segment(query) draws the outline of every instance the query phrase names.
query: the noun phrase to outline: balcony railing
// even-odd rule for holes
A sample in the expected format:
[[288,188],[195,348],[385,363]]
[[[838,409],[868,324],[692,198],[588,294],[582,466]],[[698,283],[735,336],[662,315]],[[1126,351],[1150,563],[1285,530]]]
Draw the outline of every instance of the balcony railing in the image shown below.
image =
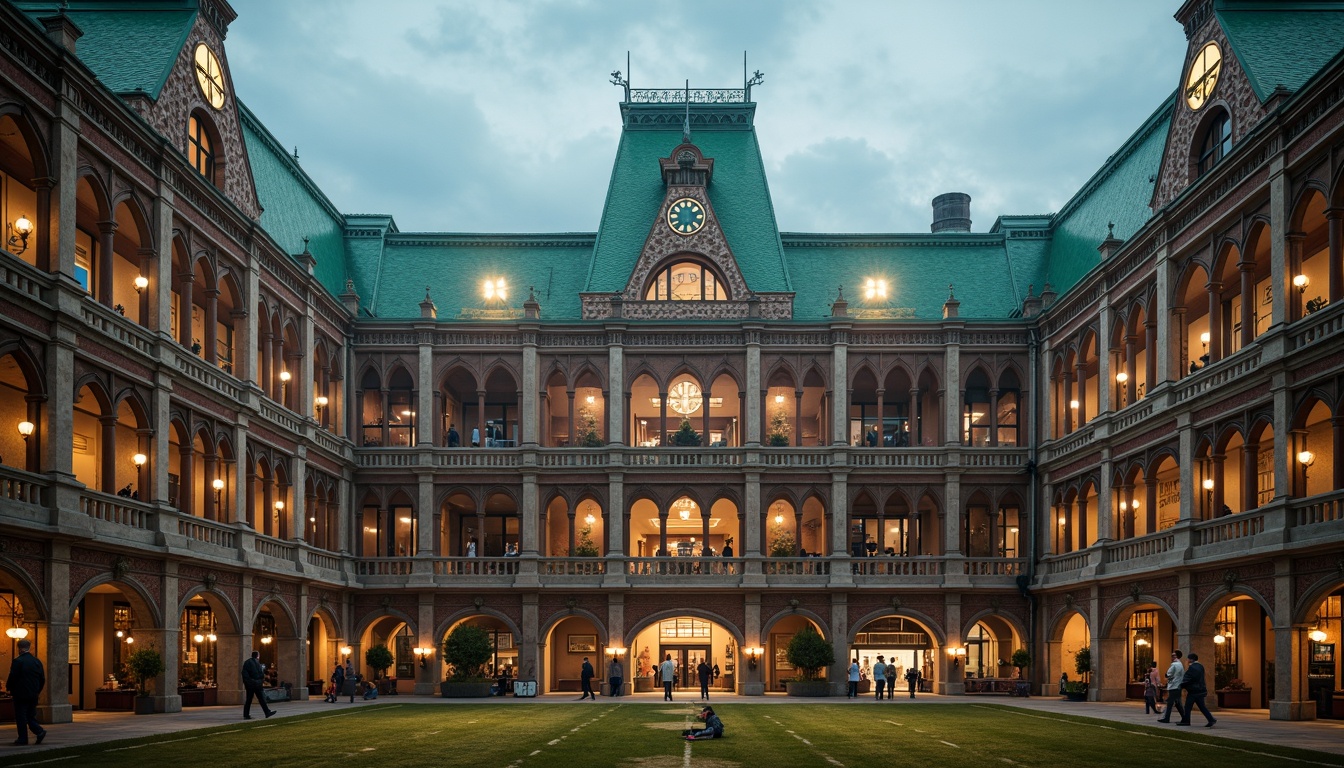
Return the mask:
[[941,558],[918,556],[914,557],[888,557],[856,558],[851,560],[851,570],[854,575],[865,577],[911,577],[940,576],[943,572],[943,562]]
[[1294,499],[1289,502],[1291,513],[1290,519],[1295,527],[1307,527],[1344,520],[1344,488],[1330,493],[1304,499]]
[[674,448],[633,449],[626,454],[626,462],[631,466],[714,467],[736,466],[742,464],[742,452],[738,449],[714,448]]
[[150,507],[140,502],[127,498],[85,489],[80,495],[80,511],[92,518],[138,530],[149,530],[154,527],[155,513]]
[[965,560],[962,565],[964,574],[974,576],[1016,576],[1026,572],[1026,558],[975,558]]
[[230,526],[196,517],[181,517],[178,521],[178,533],[193,540],[231,549],[237,547],[237,530]]
[[828,576],[831,572],[831,560],[818,557],[801,557],[799,558],[767,558],[762,561],[762,568],[765,576]]
[[1112,543],[1107,546],[1105,558],[1106,562],[1112,564],[1124,563],[1142,558],[1150,558],[1169,551],[1175,546],[1175,535],[1170,531],[1164,531],[1134,539],[1128,539]]
[[603,576],[607,571],[607,564],[605,560],[600,558],[579,558],[544,558],[539,561],[538,573],[542,576]]
[[43,476],[30,473],[8,467],[0,466],[0,498],[39,506],[46,505],[46,491],[50,484]]
[[656,557],[652,558],[626,558],[626,574],[633,576],[668,576],[683,577],[740,576],[743,572],[743,560],[730,558]]
[[516,557],[484,558],[480,557],[469,558],[440,558],[433,561],[434,565],[433,570],[436,575],[445,576],[512,576],[518,573],[520,560]]
[[256,552],[268,557],[285,560],[294,561],[297,550],[297,544],[293,542],[280,540],[258,535],[255,539],[254,547]]
[[1260,509],[1222,517],[1196,524],[1194,544],[1200,546],[1248,538],[1264,532],[1265,528],[1265,512]]

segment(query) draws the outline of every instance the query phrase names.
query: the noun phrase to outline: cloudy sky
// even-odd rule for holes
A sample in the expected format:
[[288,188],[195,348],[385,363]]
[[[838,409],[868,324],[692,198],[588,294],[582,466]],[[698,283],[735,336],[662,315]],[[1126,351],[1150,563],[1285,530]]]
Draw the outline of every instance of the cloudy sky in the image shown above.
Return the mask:
[[392,213],[402,231],[534,232],[593,231],[597,227],[620,132],[620,90],[607,81],[632,52],[632,87],[741,87],[743,50],[766,82],[753,90],[758,134],[781,230],[808,232],[927,232],[931,197],[951,190],[972,194],[973,230],[986,231],[998,214],[1055,212],[1178,84],[1186,44],[1171,0],[1036,0],[836,2],[681,0],[673,4],[647,2],[380,0],[230,0],[239,14],[225,42],[235,90],[284,145],[298,148],[303,167],[345,213]]

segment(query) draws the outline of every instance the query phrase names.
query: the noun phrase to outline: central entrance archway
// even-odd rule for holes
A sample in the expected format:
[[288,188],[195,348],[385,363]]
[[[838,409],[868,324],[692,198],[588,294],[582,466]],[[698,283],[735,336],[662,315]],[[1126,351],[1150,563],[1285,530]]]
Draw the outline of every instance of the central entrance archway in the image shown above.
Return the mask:
[[[847,659],[858,658],[861,672],[860,693],[871,691],[873,668],[878,656],[882,656],[884,663],[896,665],[895,684],[899,690],[906,690],[906,673],[912,668],[920,671],[919,691],[933,691],[935,684],[937,649],[936,636],[924,624],[910,617],[893,614],[872,619],[861,626],[854,636]],[[865,690],[865,680],[869,687]]]
[[628,674],[633,676],[635,692],[660,690],[659,666],[670,657],[676,668],[673,693],[699,695],[698,667],[703,662],[710,670],[710,691],[732,692],[739,690],[741,679],[739,667],[740,637],[732,627],[713,616],[687,613],[657,616],[636,629],[631,636],[628,655]]

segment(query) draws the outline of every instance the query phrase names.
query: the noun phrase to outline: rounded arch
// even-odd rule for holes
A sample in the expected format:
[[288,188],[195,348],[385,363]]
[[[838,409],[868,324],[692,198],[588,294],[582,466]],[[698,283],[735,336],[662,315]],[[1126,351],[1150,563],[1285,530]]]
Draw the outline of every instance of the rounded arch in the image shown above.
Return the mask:
[[791,617],[798,617],[805,618],[817,627],[823,637],[834,643],[835,639],[829,624],[821,615],[807,608],[799,607],[780,610],[767,618],[763,618],[760,631],[762,639],[768,637],[772,628],[780,622]]
[[922,612],[903,605],[899,607],[891,606],[874,610],[862,615],[850,624],[850,629],[846,639],[846,644],[852,644],[855,640],[856,636],[867,624],[879,619],[892,616],[909,619],[921,625],[927,631],[936,647],[944,647],[947,643],[946,634],[944,628],[930,616]]
[[84,165],[77,170],[77,201],[90,207],[90,212],[95,214],[99,221],[110,221],[112,217],[110,196],[106,187],[96,170],[90,166]]
[[[0,583],[6,583],[25,608],[25,618],[29,620],[34,618],[45,620],[51,616],[50,608],[41,589],[31,577],[20,567],[10,559],[0,555]],[[26,611],[31,606],[33,610],[34,616],[27,616]]]
[[412,628],[413,631],[417,631],[418,622],[408,614],[396,608],[389,606],[366,614],[357,624],[352,636],[359,639],[361,644],[364,643],[364,638],[376,624],[387,619],[391,618],[403,623]]
[[[254,628],[261,614],[267,611],[268,606],[279,606],[279,613],[283,615],[288,623],[288,627],[283,627],[279,621],[276,622],[277,637],[291,638],[300,636],[300,625],[294,613],[287,603],[277,595],[271,595],[260,602],[252,613],[251,624]],[[273,618],[277,617],[275,611],[269,611]]]
[[971,616],[969,620],[965,620],[960,631],[960,636],[964,638],[970,633],[977,624],[988,619],[1000,621],[1007,625],[1012,631],[1014,635],[1013,639],[1019,642],[1025,643],[1028,636],[1024,625],[1014,616],[990,608],[982,610]]
[[164,617],[161,609],[146,588],[133,579],[118,579],[110,573],[103,573],[90,578],[73,593],[68,607],[72,615],[86,595],[98,586],[109,585],[119,590],[129,600],[134,613],[138,617],[137,626],[155,628],[164,627]]
[[1254,589],[1241,583],[1233,583],[1229,589],[1218,591],[1208,596],[1196,609],[1194,613],[1195,619],[1194,625],[1196,634],[1206,634],[1212,631],[1217,620],[1217,616],[1220,608],[1231,600],[1241,597],[1248,597],[1259,606],[1266,616],[1273,616],[1272,607],[1264,596]]
[[1344,587],[1344,580],[1336,574],[1331,574],[1319,580],[1303,591],[1293,608],[1293,623],[1298,624],[1309,623],[1313,621],[1318,607],[1325,598]]
[[45,131],[36,123],[30,110],[22,104],[15,102],[0,103],[0,119],[9,118],[14,124],[26,147],[32,167],[33,178],[41,178],[50,176],[47,146],[43,138]]
[[180,616],[187,608],[194,598],[199,597],[205,600],[217,617],[222,617],[227,622],[227,626],[221,626],[218,630],[222,633],[235,633],[240,632],[242,626],[238,609],[223,591],[199,585],[184,593],[178,601],[173,616]]
[[[687,608],[658,611],[645,617],[631,627],[627,629],[622,639],[622,644],[628,646],[645,629],[667,619],[685,616],[697,618],[712,622],[720,626],[731,635],[740,648],[744,643],[745,637],[741,629],[720,614],[699,608],[687,607]],[[763,626],[762,637],[766,630]]]
[[1076,605],[1065,605],[1051,616],[1047,624],[1049,628],[1046,638],[1047,642],[1058,642],[1062,640],[1066,628],[1075,615],[1081,618],[1085,626],[1090,627],[1090,623],[1084,610]]
[[1109,637],[1119,630],[1123,629],[1130,616],[1138,610],[1155,607],[1164,612],[1169,620],[1174,624],[1178,621],[1176,611],[1166,601],[1148,594],[1140,593],[1136,598],[1113,607],[1100,623],[1098,637]]
[[523,634],[518,624],[508,615],[495,609],[484,606],[478,607],[473,606],[456,611],[435,627],[434,637],[437,642],[459,624],[472,618],[481,617],[487,617],[495,619],[502,623],[513,633],[515,638],[522,638]]
[[561,623],[567,619],[576,617],[585,619],[592,624],[598,635],[597,643],[599,647],[610,645],[610,635],[605,623],[598,615],[584,608],[577,607],[558,612],[551,616],[538,630],[538,638],[549,638],[552,631]]
[[729,283],[723,270],[711,259],[704,255],[688,251],[680,251],[661,260],[650,269],[645,283],[640,287],[638,297],[648,301],[688,300],[709,301],[723,301],[732,299]]

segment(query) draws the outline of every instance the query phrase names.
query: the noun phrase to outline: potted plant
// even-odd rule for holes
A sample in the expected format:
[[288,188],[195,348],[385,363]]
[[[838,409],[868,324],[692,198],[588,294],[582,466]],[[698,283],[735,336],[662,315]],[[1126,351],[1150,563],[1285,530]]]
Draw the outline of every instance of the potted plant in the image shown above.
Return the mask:
[[833,644],[821,636],[815,629],[808,625],[790,639],[786,654],[787,661],[799,671],[800,676],[786,683],[786,689],[789,696],[821,697],[830,695],[829,683],[820,677],[821,670],[835,663],[835,656]]
[[578,536],[571,556],[576,557],[597,557],[600,553],[597,544],[591,539],[592,526],[586,525],[578,531]]
[[1227,681],[1226,687],[1216,691],[1219,708],[1250,708],[1250,689],[1241,679],[1233,678]]
[[575,442],[579,447],[592,448],[604,447],[604,443],[600,435],[597,417],[591,410],[585,408],[579,412],[579,423],[576,430],[577,434]]
[[1085,646],[1077,651],[1074,656],[1075,666],[1075,671],[1081,679],[1064,683],[1063,688],[1066,698],[1070,701],[1083,701],[1087,699],[1090,676],[1092,669],[1092,664],[1090,648]]
[[672,445],[679,447],[684,447],[699,446],[701,443],[701,438],[699,433],[695,431],[688,419],[683,419],[677,431],[672,435],[671,440]]
[[797,551],[793,533],[780,524],[773,524],[771,532],[770,556],[782,558],[795,556]]
[[1068,701],[1086,701],[1088,692],[1088,686],[1086,682],[1079,680],[1065,682],[1063,685],[1065,696]]
[[365,652],[365,665],[375,671],[375,680],[380,693],[385,694],[391,693],[391,686],[382,680],[386,675],[386,671],[392,666],[395,660],[389,648],[384,644],[379,644],[368,648]]
[[771,417],[767,433],[767,445],[775,447],[787,447],[790,443],[789,437],[790,429],[784,409],[780,407]]
[[1029,667],[1031,663],[1031,657],[1029,652],[1024,648],[1019,648],[1013,652],[1010,658],[1010,665],[1017,669],[1017,679],[1025,679],[1024,669]]
[[150,645],[136,649],[129,655],[126,664],[137,685],[137,696],[135,702],[135,714],[152,714],[154,710],[154,702],[150,695],[150,682],[166,670],[162,655]]
[[484,698],[490,696],[492,680],[483,673],[483,668],[492,658],[494,650],[490,635],[481,627],[464,623],[455,628],[444,642],[444,659],[449,668],[449,676],[441,685],[441,695],[445,698]]

